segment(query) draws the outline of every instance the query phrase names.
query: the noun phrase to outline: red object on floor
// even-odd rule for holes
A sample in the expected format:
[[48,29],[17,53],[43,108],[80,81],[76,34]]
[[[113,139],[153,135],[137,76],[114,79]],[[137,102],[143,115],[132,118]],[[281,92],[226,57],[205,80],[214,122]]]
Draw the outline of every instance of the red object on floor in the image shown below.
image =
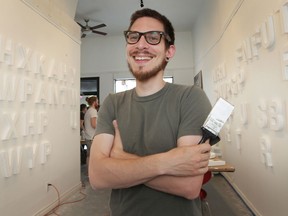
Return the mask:
[[[209,171],[205,173],[203,179],[202,185],[203,185],[209,181],[212,177],[212,173],[213,172]],[[199,196],[201,200],[204,200],[206,198],[207,194],[207,192],[203,189],[201,188]]]

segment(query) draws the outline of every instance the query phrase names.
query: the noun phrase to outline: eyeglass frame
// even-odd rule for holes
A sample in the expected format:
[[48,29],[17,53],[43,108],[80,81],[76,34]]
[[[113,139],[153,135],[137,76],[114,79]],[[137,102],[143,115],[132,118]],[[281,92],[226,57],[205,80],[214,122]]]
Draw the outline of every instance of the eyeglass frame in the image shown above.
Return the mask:
[[[126,30],[125,32],[124,30],[124,33],[125,39],[127,43],[132,45],[138,43],[142,36],[144,36],[146,42],[151,45],[158,45],[161,41],[163,35],[164,37],[168,42],[169,44],[172,41],[169,35],[166,33],[162,31],[152,31],[142,32]],[[152,33],[155,32],[159,34],[160,36],[159,40],[158,42],[154,44],[149,42],[146,37],[147,32],[148,33]],[[128,42],[127,37],[128,33],[137,33],[139,35],[138,40],[134,43],[132,43]]]

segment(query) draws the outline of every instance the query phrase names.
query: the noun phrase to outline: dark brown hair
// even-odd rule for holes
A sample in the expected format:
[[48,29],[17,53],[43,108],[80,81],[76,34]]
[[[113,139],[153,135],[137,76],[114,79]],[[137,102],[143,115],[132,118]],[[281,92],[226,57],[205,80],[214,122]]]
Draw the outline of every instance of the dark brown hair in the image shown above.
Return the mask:
[[97,96],[93,96],[95,95],[87,97],[86,96],[86,100],[90,107],[94,102],[96,102],[98,100]]
[[130,30],[135,21],[140,18],[145,17],[150,17],[155,19],[159,21],[163,24],[164,28],[164,32],[170,37],[171,41],[169,43],[166,39],[165,42],[166,48],[169,48],[170,45],[174,45],[175,39],[174,29],[171,23],[165,16],[154,10],[148,8],[144,8],[135,12],[131,15],[130,22],[130,24],[128,30]]
[[80,107],[80,111],[83,111],[86,107],[87,109],[87,105],[85,104],[81,104]]

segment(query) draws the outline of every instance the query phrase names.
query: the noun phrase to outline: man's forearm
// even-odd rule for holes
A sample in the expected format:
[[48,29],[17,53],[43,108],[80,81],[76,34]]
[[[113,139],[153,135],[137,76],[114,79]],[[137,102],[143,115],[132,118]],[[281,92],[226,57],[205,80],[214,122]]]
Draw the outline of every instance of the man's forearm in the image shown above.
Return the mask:
[[[111,151],[111,143],[113,140],[113,136],[105,134],[95,136],[91,149],[89,163],[89,174],[90,182],[93,188],[97,189],[104,188],[125,188],[144,183],[160,175],[167,174],[164,172],[168,172],[169,168],[166,162],[170,156],[165,153],[161,153],[156,155],[152,155],[144,157],[136,157],[125,159],[117,157],[113,157],[115,151]],[[123,156],[127,153],[123,152]]]
[[[141,183],[143,183],[152,188],[161,191],[190,198],[198,195],[202,184],[202,177],[204,173],[208,171],[208,167],[209,152],[211,148],[210,144],[195,145],[199,139],[199,136],[185,136],[178,139],[177,143],[177,147],[167,152],[142,157],[124,151],[121,138],[118,127],[117,121],[112,121],[115,129],[115,134],[112,146],[108,153],[110,159],[118,159],[119,163],[123,160],[131,160],[132,163],[142,161],[144,166],[150,165],[144,161],[148,160],[152,158],[158,160],[151,163],[151,166],[157,165],[161,174],[153,176],[149,176],[153,178],[143,179]],[[140,172],[146,172],[140,168],[139,165]]]
[[176,176],[162,175],[164,176],[159,176],[150,180],[149,180],[144,184],[147,186],[156,190],[183,197],[187,199],[193,199],[199,196],[200,190],[202,185],[203,175],[195,176],[180,177]]
[[[163,176],[158,176],[152,179],[147,179],[147,181],[143,183],[149,187],[154,189],[157,190],[175,195],[183,197],[189,199],[193,199],[197,197],[198,197],[202,184],[203,175],[195,176],[180,177],[169,175],[161,175]],[[139,156],[122,151],[118,151],[117,156],[118,158],[125,159],[131,159],[140,158],[140,156]],[[116,152],[114,152],[114,156],[116,156]]]
[[136,185],[141,184],[153,178],[158,175],[159,175],[158,168],[154,166],[148,166],[143,165],[144,160],[127,160],[106,158],[102,160],[97,160],[98,163],[97,168],[90,169],[89,173],[89,178],[91,178],[93,187],[98,189],[103,188],[124,188],[131,187]]

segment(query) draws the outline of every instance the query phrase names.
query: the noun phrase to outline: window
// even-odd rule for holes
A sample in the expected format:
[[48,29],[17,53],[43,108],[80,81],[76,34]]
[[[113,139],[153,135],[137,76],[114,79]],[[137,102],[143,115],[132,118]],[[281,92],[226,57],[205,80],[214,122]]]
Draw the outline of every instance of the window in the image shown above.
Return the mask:
[[[136,82],[135,78],[122,78],[120,79],[115,79],[114,82],[114,89],[115,93],[116,93],[132,89],[133,88],[136,86]],[[165,82],[173,83],[173,77],[171,76],[166,76],[163,78]]]
[[82,95],[96,95],[98,93],[99,85],[99,79],[98,77],[96,78],[81,78],[80,89],[81,96]]
[[99,77],[87,77],[85,78],[81,78],[80,83],[80,95],[83,96],[96,95],[98,98],[99,100]]

